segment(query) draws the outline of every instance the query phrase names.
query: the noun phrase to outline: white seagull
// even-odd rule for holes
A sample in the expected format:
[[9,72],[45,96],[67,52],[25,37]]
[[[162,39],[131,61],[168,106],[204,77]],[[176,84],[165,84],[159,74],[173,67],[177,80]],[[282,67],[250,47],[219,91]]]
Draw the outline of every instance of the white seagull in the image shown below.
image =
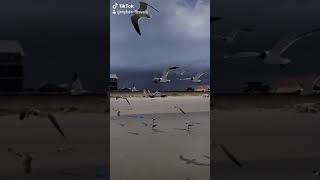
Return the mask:
[[196,75],[195,77],[187,78],[179,79],[182,80],[190,80],[195,83],[200,83],[201,82],[200,77],[204,75],[205,74],[207,73],[205,72],[201,72],[197,74]]
[[169,72],[173,70],[180,68],[176,66],[175,66],[173,67],[172,67],[165,69],[163,73],[161,78],[156,77],[152,80],[156,83],[168,83],[172,81],[168,79],[167,80]]
[[152,17],[147,10],[148,6],[152,8],[158,12],[159,12],[159,11],[150,5],[144,2],[140,1],[140,6],[138,10],[134,13],[135,14],[131,16],[131,21],[135,29],[140,36],[141,34],[141,32],[139,26],[139,20],[143,17],[151,18]]
[[282,55],[288,48],[299,40],[303,38],[311,36],[314,33],[320,31],[320,29],[316,29],[309,32],[301,34],[292,38],[284,40],[282,40],[275,44],[271,50],[269,50],[261,52],[240,52],[235,54],[229,55],[225,55],[224,58],[226,59],[233,58],[237,58],[256,57],[262,59],[265,64],[281,65],[285,65],[291,62],[291,60],[282,56]]

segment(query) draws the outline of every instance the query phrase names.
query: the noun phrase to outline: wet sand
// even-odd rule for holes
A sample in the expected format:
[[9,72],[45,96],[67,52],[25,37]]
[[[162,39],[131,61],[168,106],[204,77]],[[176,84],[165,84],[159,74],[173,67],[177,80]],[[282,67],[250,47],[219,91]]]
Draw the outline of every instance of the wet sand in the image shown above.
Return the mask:
[[[111,113],[111,179],[120,180],[151,180],[176,179],[174,180],[198,179],[210,179],[210,161],[202,155],[210,155],[210,134],[209,103],[210,99],[199,96],[194,97],[184,96],[186,97],[150,98],[129,98],[131,105],[128,105],[124,99],[111,99],[111,108],[117,108],[121,110],[121,116],[118,117],[116,112]],[[179,155],[189,159],[196,159],[196,161],[205,164],[202,166],[189,164],[179,159]],[[156,122],[158,125],[155,133],[150,126],[152,123],[152,118],[157,118]],[[190,132],[182,129],[186,128],[185,122],[193,122],[194,124]],[[187,114],[183,114],[178,110],[173,107],[176,105],[180,106]]]

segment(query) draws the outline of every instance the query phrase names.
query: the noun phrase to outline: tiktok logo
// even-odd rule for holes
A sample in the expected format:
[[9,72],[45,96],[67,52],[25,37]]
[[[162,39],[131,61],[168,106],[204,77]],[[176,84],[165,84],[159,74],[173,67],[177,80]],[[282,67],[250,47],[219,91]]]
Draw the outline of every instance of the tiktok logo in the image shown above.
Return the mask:
[[112,14],[116,14],[116,8],[117,8],[119,4],[117,3],[116,3],[112,6],[113,10]]

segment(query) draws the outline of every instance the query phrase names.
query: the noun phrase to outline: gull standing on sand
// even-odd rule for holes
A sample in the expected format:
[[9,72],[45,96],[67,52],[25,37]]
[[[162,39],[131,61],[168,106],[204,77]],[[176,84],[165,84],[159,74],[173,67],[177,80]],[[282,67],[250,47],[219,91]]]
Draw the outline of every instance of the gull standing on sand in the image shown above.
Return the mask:
[[168,79],[167,80],[170,71],[180,68],[176,66],[175,66],[173,67],[172,67],[165,69],[163,73],[161,78],[157,78],[157,77],[152,80],[156,83],[169,83],[172,81]]
[[291,38],[284,40],[282,40],[275,44],[271,50],[269,50],[261,52],[240,52],[233,54],[229,55],[225,55],[224,58],[226,59],[233,58],[231,59],[238,58],[257,57],[263,60],[263,63],[268,64],[279,65],[283,66],[291,62],[291,60],[282,56],[283,53],[291,46],[299,40],[310,36],[314,33],[320,31],[320,29],[316,29],[309,32],[304,33],[294,37],[295,38]]
[[206,72],[200,72],[202,73],[198,73],[195,77],[187,78],[179,79],[182,80],[190,80],[195,83],[200,83],[201,82],[200,77],[206,74]]
[[156,11],[159,12],[157,9],[148,4],[144,2],[140,1],[140,6],[138,10],[134,13],[135,14],[131,16],[131,21],[136,31],[140,36],[141,34],[141,33],[139,25],[139,20],[143,17],[152,18],[152,17],[147,10],[148,6],[152,8]]

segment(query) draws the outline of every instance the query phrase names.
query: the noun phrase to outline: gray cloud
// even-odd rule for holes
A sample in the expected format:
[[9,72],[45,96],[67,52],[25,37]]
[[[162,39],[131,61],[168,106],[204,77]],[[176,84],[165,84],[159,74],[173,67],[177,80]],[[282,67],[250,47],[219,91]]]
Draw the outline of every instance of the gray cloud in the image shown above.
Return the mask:
[[[123,77],[127,76],[132,77],[132,82],[137,81],[127,71],[135,72],[140,79],[140,81],[149,82],[144,86],[152,86],[152,75],[146,76],[142,74],[161,74],[164,68],[171,66],[180,66],[186,69],[189,68],[194,71],[200,69],[204,70],[208,69],[210,61],[210,30],[209,20],[210,8],[208,0],[196,0],[190,1],[177,0],[162,2],[164,1],[148,1],[153,6],[160,10],[160,14],[155,11],[149,10],[153,17],[150,19],[143,18],[140,22],[140,26],[142,34],[141,37],[137,34],[132,26],[129,15],[111,15],[111,71],[116,72]],[[112,0],[111,5],[115,2],[119,3],[124,2],[128,3],[129,1]],[[138,3],[133,4],[138,8]]]

